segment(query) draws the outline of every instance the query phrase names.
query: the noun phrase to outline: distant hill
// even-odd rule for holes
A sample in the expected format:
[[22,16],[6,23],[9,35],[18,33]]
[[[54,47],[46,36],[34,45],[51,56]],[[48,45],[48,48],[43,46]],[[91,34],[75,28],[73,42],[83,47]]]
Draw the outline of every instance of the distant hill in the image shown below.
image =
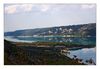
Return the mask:
[[83,24],[77,25],[61,26],[57,27],[41,28],[33,29],[19,30],[12,32],[5,32],[4,35],[7,36],[32,36],[36,35],[40,36],[53,35],[66,35],[79,36],[96,36],[96,23],[91,23],[87,24]]

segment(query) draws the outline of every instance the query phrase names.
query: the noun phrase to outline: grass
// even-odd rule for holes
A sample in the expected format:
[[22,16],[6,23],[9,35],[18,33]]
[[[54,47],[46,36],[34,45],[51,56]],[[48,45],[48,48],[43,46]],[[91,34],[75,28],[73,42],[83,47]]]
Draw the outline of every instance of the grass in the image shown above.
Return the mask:
[[83,45],[78,43],[64,42],[40,42],[28,43],[16,42],[18,43],[13,43],[17,46],[41,46],[48,47],[49,45],[49,47],[62,46],[66,46],[68,48],[78,47],[83,48],[91,48],[96,46],[92,44],[87,45]]

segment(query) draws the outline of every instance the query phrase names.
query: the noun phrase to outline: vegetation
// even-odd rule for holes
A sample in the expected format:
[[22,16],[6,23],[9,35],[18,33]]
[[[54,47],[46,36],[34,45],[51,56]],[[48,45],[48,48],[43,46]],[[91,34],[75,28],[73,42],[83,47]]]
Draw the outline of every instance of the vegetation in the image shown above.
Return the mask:
[[11,42],[4,40],[4,64],[7,65],[33,65],[31,64],[38,65],[82,65],[85,63],[80,63],[76,60],[70,58],[59,53],[54,50],[54,48],[50,47],[51,48],[47,47],[49,48],[45,47],[39,47],[25,46],[16,46],[16,45],[11,43]]
[[78,43],[65,42],[37,42],[29,43],[19,42],[15,42],[17,43],[13,43],[16,44],[18,46],[35,46],[36,47],[37,46],[42,47],[40,46],[49,47],[62,46],[64,46],[68,48],[74,48],[72,47],[78,48],[76,47],[85,48],[91,48],[96,46],[92,44],[86,45],[82,45]]

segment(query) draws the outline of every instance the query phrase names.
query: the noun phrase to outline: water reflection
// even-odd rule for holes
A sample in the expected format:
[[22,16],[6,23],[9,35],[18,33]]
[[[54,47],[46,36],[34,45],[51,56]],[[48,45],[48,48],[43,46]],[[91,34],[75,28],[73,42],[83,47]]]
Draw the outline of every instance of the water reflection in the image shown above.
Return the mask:
[[87,44],[85,45],[90,44],[94,44],[94,46],[96,42],[96,38],[94,37],[84,37],[86,38],[78,37],[13,37],[14,39],[26,41],[40,42],[66,42],[75,43],[84,44],[82,45]]
[[68,51],[71,53],[69,54],[65,54],[68,56],[75,59],[83,59],[82,63],[83,62],[87,64],[95,64],[96,62],[96,48],[84,48],[82,49],[76,50],[72,50]]

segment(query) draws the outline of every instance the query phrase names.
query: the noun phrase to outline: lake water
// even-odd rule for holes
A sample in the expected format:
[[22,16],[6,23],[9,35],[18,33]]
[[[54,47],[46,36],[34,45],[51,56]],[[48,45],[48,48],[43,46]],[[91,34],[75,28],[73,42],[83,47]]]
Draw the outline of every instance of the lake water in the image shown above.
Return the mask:
[[72,50],[68,51],[70,52],[69,56],[68,54],[64,54],[72,58],[75,57],[72,55],[76,55],[78,57],[76,58],[83,59],[82,63],[83,62],[87,64],[89,63],[86,63],[86,60],[88,60],[92,59],[95,64],[96,62],[96,48],[84,48],[82,49],[76,50]]
[[[31,42],[29,43],[34,42],[65,42],[76,43],[84,45],[88,45],[91,44],[96,46],[96,37],[88,37],[84,38],[80,37],[59,37],[61,36],[57,37],[59,36],[55,37],[57,36],[53,37],[33,37],[29,36],[25,37],[20,37],[10,36],[6,36],[5,39],[13,42],[29,42],[27,43]],[[81,48],[83,49],[71,50],[70,51],[70,55],[64,54],[66,55],[72,58],[73,58],[73,55],[75,55],[79,58],[84,60],[83,61],[85,64],[87,59],[88,60],[92,58],[95,63],[96,63],[96,48]]]
[[84,37],[86,38],[78,37],[63,37],[59,36],[47,37],[33,37],[29,36],[25,37],[20,37],[10,36],[6,36],[5,39],[10,41],[17,42],[65,42],[76,43],[84,45],[92,44],[95,45],[96,41],[96,37]]

